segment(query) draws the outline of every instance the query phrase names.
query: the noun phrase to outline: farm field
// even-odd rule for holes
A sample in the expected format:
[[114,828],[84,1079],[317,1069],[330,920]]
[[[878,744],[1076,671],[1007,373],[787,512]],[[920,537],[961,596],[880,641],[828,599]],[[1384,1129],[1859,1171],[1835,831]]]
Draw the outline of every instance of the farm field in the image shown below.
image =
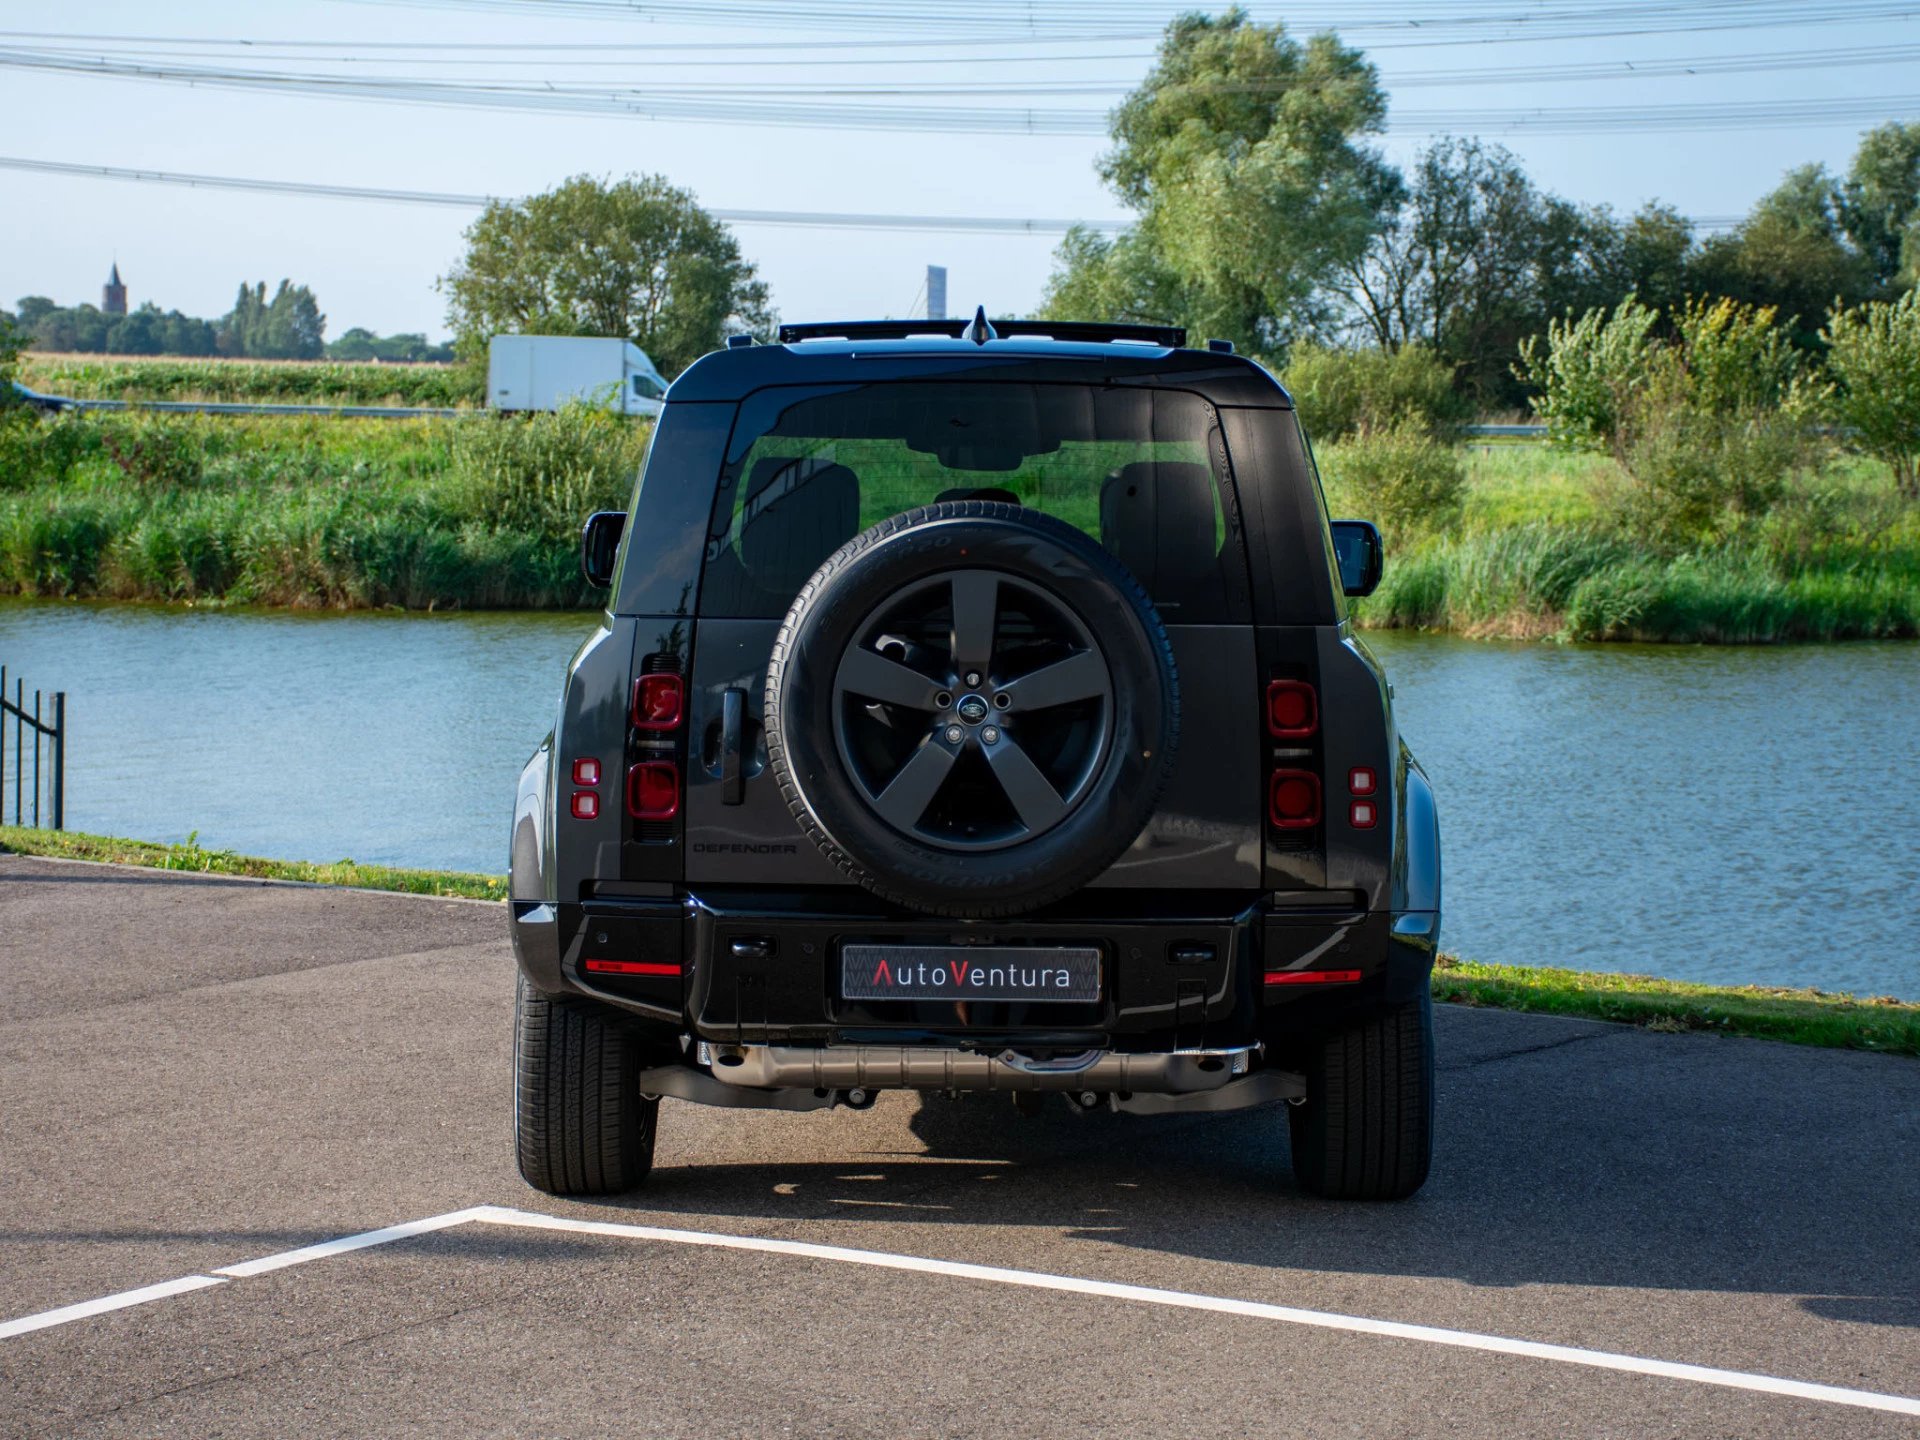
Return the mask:
[[314,361],[274,361],[27,353],[21,357],[19,381],[37,392],[79,399],[325,404],[450,408],[481,405],[483,379],[477,371],[460,366]]

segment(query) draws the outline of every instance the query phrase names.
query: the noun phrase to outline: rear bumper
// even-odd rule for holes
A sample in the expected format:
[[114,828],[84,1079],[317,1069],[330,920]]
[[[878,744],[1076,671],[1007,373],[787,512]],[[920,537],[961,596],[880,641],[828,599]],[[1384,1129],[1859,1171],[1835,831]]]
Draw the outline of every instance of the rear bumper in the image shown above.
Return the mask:
[[[1238,905],[1197,906],[1178,892],[1117,898],[1112,892],[1083,892],[1083,905],[1104,907],[1004,922],[952,921],[873,908],[822,910],[814,897],[716,894],[592,899],[579,904],[515,903],[511,909],[516,956],[530,983],[546,994],[571,994],[620,1008],[680,1050],[698,1040],[721,1046],[908,1047],[993,1055],[1007,1049],[1134,1054],[1233,1050],[1335,1025],[1345,1016],[1415,999],[1426,990],[1438,934],[1438,912],[1394,913],[1347,908],[1336,892],[1328,904],[1282,905],[1240,897]],[[1101,998],[1081,1003],[861,1000],[840,995],[838,949],[847,942],[941,945],[1096,946],[1102,954]]]

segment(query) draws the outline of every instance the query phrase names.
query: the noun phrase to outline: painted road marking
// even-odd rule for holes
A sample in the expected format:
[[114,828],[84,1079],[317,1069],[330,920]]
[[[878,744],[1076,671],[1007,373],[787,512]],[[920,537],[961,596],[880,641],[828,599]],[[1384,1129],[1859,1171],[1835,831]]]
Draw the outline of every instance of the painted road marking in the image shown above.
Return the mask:
[[224,1280],[206,1275],[193,1275],[51,1310],[0,1323],[0,1340],[181,1294],[225,1284]]
[[493,1207],[480,1206],[349,1236],[214,1270],[213,1275],[229,1278],[247,1278],[341,1254],[398,1241],[490,1217]]
[[483,1205],[267,1256],[217,1270],[0,1323],[1,1339],[333,1256],[468,1224],[494,1224],[519,1228],[774,1254],[1128,1301],[1419,1342],[1731,1388],[1919,1417],[1920,1399],[1765,1375],[1485,1334],[1152,1287],[806,1242],[610,1222],[568,1219],[506,1207]]

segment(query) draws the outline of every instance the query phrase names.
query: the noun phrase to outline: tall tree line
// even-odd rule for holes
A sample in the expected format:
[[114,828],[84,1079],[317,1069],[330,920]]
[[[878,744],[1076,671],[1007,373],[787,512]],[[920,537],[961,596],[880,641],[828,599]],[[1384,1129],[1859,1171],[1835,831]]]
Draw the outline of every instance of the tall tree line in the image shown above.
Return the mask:
[[1512,371],[1521,344],[1555,317],[1637,296],[1664,312],[1688,297],[1726,297],[1778,308],[1799,344],[1812,349],[1830,307],[1898,296],[1920,279],[1920,124],[1891,122],[1865,134],[1845,176],[1816,165],[1793,170],[1729,233],[1703,235],[1673,206],[1652,202],[1631,215],[1577,204],[1539,188],[1505,147],[1475,139],[1445,138],[1427,146],[1404,172],[1388,164],[1374,143],[1387,113],[1377,74],[1361,53],[1324,34],[1302,42],[1233,10],[1220,17],[1186,15],[1168,26],[1153,71],[1115,112],[1101,176],[1139,219],[1118,237],[1076,229],[1061,245],[1042,313],[1055,318],[1108,318],[1183,323],[1196,333],[1276,356],[1300,338],[1398,348],[1418,343],[1453,365],[1459,386],[1484,406],[1514,405],[1522,396]]

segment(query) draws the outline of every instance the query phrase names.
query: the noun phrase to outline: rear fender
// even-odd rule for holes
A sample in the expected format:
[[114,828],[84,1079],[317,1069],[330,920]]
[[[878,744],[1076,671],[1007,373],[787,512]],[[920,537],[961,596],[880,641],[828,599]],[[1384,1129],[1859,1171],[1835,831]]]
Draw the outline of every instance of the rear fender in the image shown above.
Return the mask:
[[1399,746],[1398,777],[1398,809],[1392,879],[1393,936],[1399,941],[1433,952],[1438,944],[1442,907],[1440,833],[1435,796],[1428,778],[1404,742]]

